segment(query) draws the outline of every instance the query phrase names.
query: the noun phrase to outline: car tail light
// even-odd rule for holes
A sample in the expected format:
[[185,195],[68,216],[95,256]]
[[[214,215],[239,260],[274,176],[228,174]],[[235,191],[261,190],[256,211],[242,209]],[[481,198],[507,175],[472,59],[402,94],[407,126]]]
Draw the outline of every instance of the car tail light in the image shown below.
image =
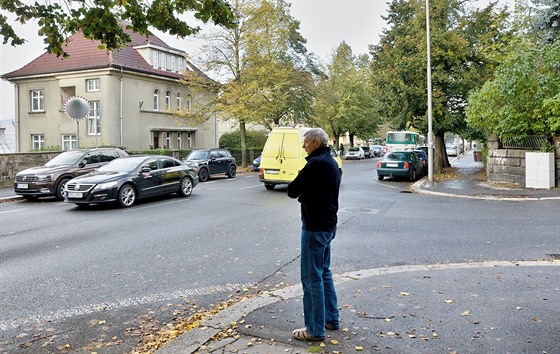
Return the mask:
[[403,168],[404,167],[406,169],[408,169],[410,166],[408,162],[404,162]]
[[378,167],[376,168],[381,168],[381,163],[379,160],[376,165]]

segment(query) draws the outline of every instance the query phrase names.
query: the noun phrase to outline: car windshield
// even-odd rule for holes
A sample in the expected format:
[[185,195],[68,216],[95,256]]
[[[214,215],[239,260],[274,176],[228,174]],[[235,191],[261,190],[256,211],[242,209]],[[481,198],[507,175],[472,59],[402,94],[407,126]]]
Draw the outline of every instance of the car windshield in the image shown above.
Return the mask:
[[361,148],[365,151],[367,151],[371,148],[367,147],[363,147]]
[[352,152],[359,151],[359,148],[355,147],[351,147],[350,146],[349,151],[354,151]]
[[388,154],[385,158],[386,160],[399,161],[408,161],[410,153],[406,152],[395,152]]
[[209,152],[207,151],[193,151],[187,156],[186,160],[200,160],[207,159],[208,157]]
[[51,166],[72,165],[76,163],[77,163],[84,154],[84,152],[82,151],[68,151],[60,154],[55,157],[48,162],[47,162],[45,166]]
[[136,169],[141,161],[143,161],[143,158],[118,158],[120,159],[115,159],[105,165],[98,168],[97,171],[105,172],[109,171],[110,172],[130,172]]
[[380,149],[383,147],[380,145],[375,145],[371,148],[376,149]]

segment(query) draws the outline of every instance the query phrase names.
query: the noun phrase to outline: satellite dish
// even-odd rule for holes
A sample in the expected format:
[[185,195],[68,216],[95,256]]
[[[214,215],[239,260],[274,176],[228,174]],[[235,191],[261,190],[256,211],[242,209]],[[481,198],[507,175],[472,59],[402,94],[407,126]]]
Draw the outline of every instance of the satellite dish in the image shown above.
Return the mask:
[[77,96],[73,96],[66,100],[64,107],[64,111],[67,116],[72,119],[78,121],[83,119],[87,117],[89,113],[90,107],[88,102],[85,98]]

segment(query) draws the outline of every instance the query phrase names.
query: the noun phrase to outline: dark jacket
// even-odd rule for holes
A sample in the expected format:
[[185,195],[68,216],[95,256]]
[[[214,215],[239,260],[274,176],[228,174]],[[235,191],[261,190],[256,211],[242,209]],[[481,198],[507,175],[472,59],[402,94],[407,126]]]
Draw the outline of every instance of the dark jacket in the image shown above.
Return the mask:
[[292,198],[297,198],[301,205],[302,229],[309,231],[325,231],[332,232],[336,230],[337,218],[339,189],[341,180],[340,170],[337,163],[330,154],[332,148],[328,147],[319,147],[306,157],[307,163],[294,180],[287,187],[288,196]]

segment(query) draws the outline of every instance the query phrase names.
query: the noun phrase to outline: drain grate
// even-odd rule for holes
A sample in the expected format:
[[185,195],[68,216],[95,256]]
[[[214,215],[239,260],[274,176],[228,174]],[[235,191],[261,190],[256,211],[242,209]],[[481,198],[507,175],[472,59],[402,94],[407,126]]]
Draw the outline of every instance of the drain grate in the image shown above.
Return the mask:
[[548,257],[552,257],[551,258],[560,260],[560,254],[547,254]]

